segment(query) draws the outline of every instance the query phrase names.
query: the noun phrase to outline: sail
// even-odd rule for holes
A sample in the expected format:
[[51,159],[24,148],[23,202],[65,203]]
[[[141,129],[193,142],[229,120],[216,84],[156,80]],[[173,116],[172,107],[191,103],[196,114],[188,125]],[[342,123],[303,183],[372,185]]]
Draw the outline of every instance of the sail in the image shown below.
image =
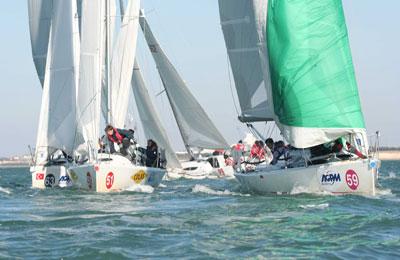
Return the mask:
[[83,135],[85,141],[92,154],[97,151],[97,141],[99,136],[101,96],[102,77],[103,45],[104,26],[105,6],[103,0],[82,0],[81,33],[81,44],[79,80],[79,85],[77,93],[77,111],[78,119]]
[[184,142],[186,146],[202,148],[207,148],[214,149],[225,148],[229,146],[223,137],[194,97],[190,92],[185,83],[167,57],[156,40],[144,16],[140,16],[140,24],[146,40],[155,61],[166,92],[179,128]]
[[139,114],[144,130],[147,139],[153,139],[157,143],[159,148],[164,149],[166,153],[167,164],[169,168],[182,168],[173,149],[169,141],[166,133],[164,129],[161,124],[161,122],[153,105],[141,74],[139,67],[137,63],[135,63],[132,79],[132,88],[137,107]]
[[49,36],[51,24],[51,18],[53,7],[53,0],[28,0],[29,25],[31,42],[32,54],[37,73],[42,86],[43,86],[44,82],[44,76],[46,67],[46,63],[48,48]]
[[271,76],[274,111],[277,116],[278,125],[287,141],[297,148],[304,148],[327,142],[347,134],[365,132],[365,128],[355,76],[343,10],[341,1],[321,0],[285,1],[269,0],[268,8],[267,42]]
[[273,120],[274,116],[271,101],[271,94],[267,92],[271,89],[268,71],[269,71],[267,62],[262,60],[266,52],[264,45],[265,39],[265,34],[266,14],[267,0],[219,0],[220,19],[229,58],[241,109],[241,114],[239,118],[242,122],[266,121]]
[[126,13],[123,19],[120,32],[117,39],[116,45],[112,53],[111,66],[111,106],[112,115],[111,122],[115,127],[122,128],[124,127],[125,120],[128,108],[130,85],[133,71],[136,48],[139,18],[138,20],[139,13],[140,1],[138,0],[130,0],[128,3]]
[[79,37],[77,19],[75,19],[76,11],[76,1],[54,1],[52,20],[46,65],[46,70],[43,90],[41,111],[39,123],[39,127],[36,151],[37,157],[37,163],[47,160],[48,155],[58,149],[62,149],[69,154],[73,151],[75,139],[78,138],[76,112],[76,91],[78,63],[76,59],[79,48]]
[[[107,36],[107,32],[108,31],[104,30],[103,37],[103,59],[102,70],[103,68],[102,77],[102,91],[101,110],[103,117],[105,121],[107,120],[108,106],[108,95],[107,74],[108,76],[107,69]],[[104,8],[109,8],[107,20],[103,18],[104,27],[106,27],[108,18],[110,25],[109,23],[110,33],[109,31],[110,37],[110,55],[108,56],[112,57],[113,46],[117,13],[116,4],[115,0],[109,0],[103,2]]]

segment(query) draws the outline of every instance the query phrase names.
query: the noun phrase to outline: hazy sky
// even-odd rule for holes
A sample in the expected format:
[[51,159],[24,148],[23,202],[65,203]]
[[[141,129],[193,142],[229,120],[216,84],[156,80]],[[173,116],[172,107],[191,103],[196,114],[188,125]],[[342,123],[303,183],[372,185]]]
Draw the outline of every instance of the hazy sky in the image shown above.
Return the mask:
[[[195,96],[229,142],[234,142],[242,136],[246,129],[236,120],[236,113],[230,89],[226,51],[219,22],[217,0],[142,0],[142,5],[146,10],[148,20],[165,51],[189,86]],[[359,89],[368,132],[372,133],[379,129],[382,133],[382,144],[387,145],[400,146],[400,4],[399,0],[343,0]],[[0,116],[1,124],[0,135],[3,139],[0,149],[0,156],[27,153],[27,145],[35,145],[42,90],[36,74],[31,56],[27,9],[27,2],[23,0],[3,1],[0,11],[0,32],[2,36],[0,41],[1,59]],[[161,83],[157,76],[153,62],[141,36],[139,40],[138,55],[150,92],[176,149],[181,149],[182,145],[165,98],[161,96],[155,97],[161,88]],[[132,116],[138,116],[131,107]],[[264,125],[259,129],[265,131]],[[137,124],[136,119],[131,124]]]

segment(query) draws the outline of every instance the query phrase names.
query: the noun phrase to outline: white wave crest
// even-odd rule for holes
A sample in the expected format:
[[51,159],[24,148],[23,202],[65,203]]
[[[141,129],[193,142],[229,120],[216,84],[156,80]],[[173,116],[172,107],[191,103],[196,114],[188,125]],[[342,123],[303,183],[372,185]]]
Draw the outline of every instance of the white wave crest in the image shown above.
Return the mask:
[[302,186],[297,186],[292,189],[289,194],[291,195],[308,194],[313,194],[318,195],[329,196],[334,195],[333,193],[326,191],[318,191],[312,190]]
[[390,189],[376,189],[376,196],[390,196],[394,195]]
[[197,184],[192,188],[192,192],[195,193],[204,193],[208,194],[213,195],[230,196],[228,195],[237,196],[251,196],[248,194],[243,194],[234,192],[227,190],[222,191],[214,190],[213,189],[209,187],[204,185]]
[[394,172],[390,171],[388,175],[386,176],[381,176],[383,175],[379,174],[379,179],[385,180],[389,180],[398,179],[400,178],[400,176],[399,176]]
[[329,203],[324,203],[320,204],[314,204],[300,205],[299,207],[303,209],[324,209],[329,207]]
[[154,188],[152,186],[146,185],[134,185],[130,187],[125,190],[128,191],[142,193],[152,193],[154,192]]
[[0,192],[7,193],[5,194],[10,194],[13,193],[9,190],[5,188],[0,187]]

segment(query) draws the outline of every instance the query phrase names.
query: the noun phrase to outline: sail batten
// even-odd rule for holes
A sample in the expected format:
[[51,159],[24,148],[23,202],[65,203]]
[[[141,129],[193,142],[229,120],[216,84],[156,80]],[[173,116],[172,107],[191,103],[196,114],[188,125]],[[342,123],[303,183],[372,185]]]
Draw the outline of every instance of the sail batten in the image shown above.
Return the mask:
[[227,143],[201,106],[191,93],[183,80],[167,57],[154,36],[144,16],[140,16],[140,24],[149,48],[152,54],[154,59],[168,98],[184,143],[190,154],[190,147],[217,149],[229,147]]

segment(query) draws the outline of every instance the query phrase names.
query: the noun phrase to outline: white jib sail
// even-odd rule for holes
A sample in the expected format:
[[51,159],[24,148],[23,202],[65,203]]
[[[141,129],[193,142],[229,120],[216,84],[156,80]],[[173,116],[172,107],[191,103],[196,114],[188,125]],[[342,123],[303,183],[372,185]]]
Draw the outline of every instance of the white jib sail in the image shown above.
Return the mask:
[[139,14],[140,0],[130,0],[127,7],[126,13],[123,19],[120,32],[117,39],[116,45],[112,53],[111,66],[111,84],[110,88],[111,92],[111,102],[110,106],[111,110],[111,122],[114,127],[123,128],[128,108],[129,98],[130,84],[132,77],[136,48],[138,28],[139,19],[138,18]]
[[266,14],[268,0],[219,0],[220,19],[229,58],[237,92],[242,113],[239,119],[244,122],[265,121],[273,120],[274,116],[271,102],[270,93],[271,85],[269,77],[269,71],[268,64],[264,58],[266,54],[265,40]]
[[[82,6],[81,29],[81,47],[80,60],[79,85],[77,95],[77,109],[78,121],[80,125],[87,148],[92,156],[97,153],[97,141],[99,136],[101,96],[103,51],[103,34],[105,29],[105,25],[103,21],[105,16],[105,6],[103,0],[82,0]],[[78,142],[76,146],[80,144]]]
[[79,39],[77,19],[75,19],[77,10],[75,1],[54,1],[51,30],[46,65],[46,69],[42,99],[42,103],[39,124],[38,136],[36,149],[37,159],[36,163],[40,163],[47,160],[48,155],[58,149],[61,149],[70,155],[73,151],[75,139],[79,137],[77,130],[76,105],[76,87],[78,67],[77,52],[79,49]]
[[156,64],[175,117],[184,142],[186,146],[193,147],[215,149],[219,149],[229,147],[227,143],[201,106],[190,92],[185,83],[167,57],[156,40],[144,16],[140,16],[140,24],[146,40]]
[[151,101],[149,94],[147,90],[139,67],[137,63],[135,63],[132,79],[132,88],[136,104],[146,137],[148,139],[153,139],[157,143],[159,148],[165,150],[167,160],[167,164],[169,168],[182,168],[175,153],[172,148],[171,144],[170,144],[166,133],[163,127],[155,109]]
[[34,62],[38,76],[43,88],[44,80],[44,76],[46,67],[46,63],[48,48],[49,38],[51,23],[51,19],[53,7],[53,0],[28,0],[28,6],[29,24],[31,43],[32,53]]

